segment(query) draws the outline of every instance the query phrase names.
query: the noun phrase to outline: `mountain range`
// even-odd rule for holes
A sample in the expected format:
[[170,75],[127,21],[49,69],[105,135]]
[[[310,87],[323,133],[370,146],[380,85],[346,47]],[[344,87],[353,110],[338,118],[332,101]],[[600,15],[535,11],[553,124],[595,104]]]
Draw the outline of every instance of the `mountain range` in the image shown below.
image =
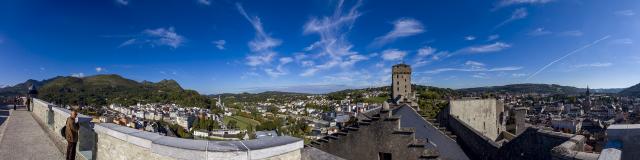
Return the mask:
[[[7,86],[0,88],[0,96],[5,96],[22,95],[26,94],[28,87],[32,85],[36,86],[40,93],[39,97],[50,101],[62,103],[78,103],[82,97],[84,101],[100,104],[104,104],[116,102],[118,103],[129,104],[140,101],[185,104],[205,107],[210,106],[211,102],[215,95],[204,96],[193,90],[184,90],[175,80],[164,80],[157,82],[144,81],[139,82],[125,78],[115,74],[108,74],[106,75],[98,75],[80,78],[59,76],[49,79],[39,81],[31,79],[13,86]],[[585,93],[586,88],[581,88],[551,84],[536,84],[529,83],[525,84],[512,84],[500,86],[481,87],[458,89],[451,91],[462,93],[468,93],[472,92],[479,93],[489,92],[494,93],[533,93],[556,94],[567,94],[572,95]],[[336,94],[353,91],[361,90],[384,89],[384,87],[338,90],[336,89],[347,87],[339,85],[316,85],[318,86],[295,87],[281,87],[276,91],[269,91],[265,89],[255,88],[255,91],[261,91],[256,94],[264,97],[268,97],[272,95],[294,95],[319,94]],[[624,89],[620,88],[604,89],[591,89],[590,91],[594,93],[608,93],[612,94],[617,93],[624,96],[640,96],[640,84]],[[236,94],[231,94],[227,93],[222,96],[249,94],[248,93]],[[415,88],[426,87],[428,86],[414,85]],[[307,92],[307,90],[314,90],[314,92]]]
[[8,87],[0,88],[0,96],[4,96],[25,95],[30,85],[35,85],[39,92],[38,98],[59,104],[78,104],[83,103],[101,105],[105,105],[113,103],[128,105],[132,105],[139,102],[160,103],[174,103],[188,106],[205,107],[210,106],[211,102],[209,98],[193,90],[184,90],[175,80],[164,80],[157,82],[144,81],[140,82],[124,78],[118,75],[112,74],[98,75],[80,78],[68,76],[64,77],[60,76],[40,81],[34,80],[28,80],[23,83]]

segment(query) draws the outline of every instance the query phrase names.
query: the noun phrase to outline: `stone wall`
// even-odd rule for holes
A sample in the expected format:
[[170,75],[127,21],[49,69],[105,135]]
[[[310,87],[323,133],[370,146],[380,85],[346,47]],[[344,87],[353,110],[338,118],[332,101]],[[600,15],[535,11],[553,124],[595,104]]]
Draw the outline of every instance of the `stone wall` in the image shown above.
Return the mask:
[[622,147],[612,148],[613,149],[617,149],[622,150],[622,156],[621,154],[623,160],[632,159],[638,159],[640,156],[640,150],[637,149],[640,148],[640,124],[615,124],[608,127],[606,131],[607,139],[608,143],[618,143]]
[[504,106],[502,102],[495,99],[470,99],[468,100],[454,100],[450,101],[450,110],[449,114],[455,117],[459,120],[466,123],[469,126],[473,128],[480,133],[493,140],[497,140],[498,137],[502,131],[506,128],[503,123]]
[[185,139],[165,136],[108,123],[96,124],[95,129],[98,135],[97,155],[98,159],[136,159],[134,157],[142,157],[139,159],[276,159],[287,160],[300,159],[301,155],[300,151],[303,146],[303,141],[297,138],[285,136],[263,139],[259,139],[240,141],[212,141]]
[[[38,123],[46,130],[58,149],[62,152],[66,152],[67,141],[61,134],[60,130],[66,125],[67,118],[70,117],[70,111],[66,109],[56,107],[55,105],[39,99],[33,98],[33,103],[30,105],[33,110],[32,114]],[[79,159],[95,159],[95,134],[93,131],[91,122],[91,117],[79,114],[75,120],[80,124],[77,153]]]
[[[550,131],[538,128],[527,128],[516,136],[500,129],[500,114],[503,108],[501,102],[493,99],[487,100],[459,100],[451,101],[451,105],[444,110],[449,114],[439,114],[439,121],[444,122],[447,126],[457,137],[457,141],[471,159],[489,159],[494,160],[522,159],[526,160],[549,159],[560,159],[565,160],[582,159],[586,160],[597,159],[599,155],[597,154],[583,152],[584,146],[587,139],[583,136]],[[495,139],[492,135],[491,130],[495,129],[482,126],[489,124],[494,124],[498,126],[497,135]],[[496,142],[496,138],[501,140]],[[487,129],[490,131],[482,132]]]
[[501,146],[493,141],[493,140],[486,137],[482,136],[482,133],[478,132],[473,128],[462,122],[457,118],[453,116],[449,116],[449,119],[447,120],[449,129],[457,136],[457,141],[468,156],[473,159],[493,159],[494,155],[497,155],[498,150]]
[[583,136],[550,131],[536,128],[529,128],[513,139],[503,144],[499,144],[487,138],[482,136],[476,131],[467,127],[465,123],[461,123],[455,117],[451,117],[449,124],[456,135],[458,135],[458,141],[467,154],[474,159],[490,160],[502,160],[517,159],[528,160],[551,159],[576,160],[580,159],[585,160],[594,160],[598,158],[598,154],[582,152],[586,143],[586,138]]
[[[78,152],[80,159],[192,159],[207,159],[211,160],[218,159],[238,159],[242,160],[259,159],[296,160],[301,158],[301,150],[303,146],[303,142],[301,139],[288,136],[240,141],[212,141],[185,139],[163,136],[153,133],[134,129],[110,123],[102,123],[94,124],[90,122],[91,118],[83,115],[79,115],[77,120],[81,126],[79,133]],[[66,142],[60,133],[60,129],[65,125],[66,119],[69,115],[70,111],[62,108],[58,108],[54,105],[38,99],[34,99],[33,108],[33,115],[36,119],[50,135],[58,147],[63,151],[66,149]]]

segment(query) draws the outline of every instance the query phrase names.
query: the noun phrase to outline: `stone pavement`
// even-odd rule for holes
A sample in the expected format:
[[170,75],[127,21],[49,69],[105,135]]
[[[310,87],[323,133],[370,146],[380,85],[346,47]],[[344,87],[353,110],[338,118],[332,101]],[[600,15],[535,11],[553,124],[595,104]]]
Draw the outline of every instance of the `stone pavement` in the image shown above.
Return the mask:
[[[56,147],[53,142],[32,116],[24,107],[23,107],[15,111],[11,111],[10,116],[3,124],[5,128],[0,130],[2,136],[0,140],[0,159],[23,160],[53,160],[64,159],[64,155]],[[2,106],[0,109],[0,117],[3,113],[8,108],[13,109],[13,107]]]

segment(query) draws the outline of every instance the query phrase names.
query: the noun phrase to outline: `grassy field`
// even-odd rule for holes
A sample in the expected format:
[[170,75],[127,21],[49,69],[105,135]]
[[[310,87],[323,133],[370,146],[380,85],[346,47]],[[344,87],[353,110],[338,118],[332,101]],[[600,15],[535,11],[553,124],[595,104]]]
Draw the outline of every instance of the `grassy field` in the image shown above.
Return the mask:
[[225,124],[229,124],[227,123],[231,120],[233,120],[237,121],[237,124],[240,129],[249,129],[249,126],[253,126],[254,127],[259,124],[260,124],[258,121],[251,119],[239,116],[225,116],[223,120]]

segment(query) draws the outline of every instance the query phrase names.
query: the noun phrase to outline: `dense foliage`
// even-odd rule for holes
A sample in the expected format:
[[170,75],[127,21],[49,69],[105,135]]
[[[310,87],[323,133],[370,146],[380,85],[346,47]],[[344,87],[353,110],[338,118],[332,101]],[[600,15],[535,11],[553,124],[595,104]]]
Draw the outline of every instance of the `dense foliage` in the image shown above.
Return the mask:
[[218,124],[218,122],[212,119],[208,118],[196,118],[192,124],[193,130],[205,130],[210,131],[216,129],[220,129],[220,124]]
[[83,78],[71,77],[59,77],[49,80],[38,89],[39,93],[38,97],[47,101],[59,104],[69,104],[76,105],[81,103],[85,104],[102,106],[114,103],[125,105],[133,105],[139,103],[158,103],[169,104],[173,103],[184,106],[195,107],[210,107],[215,101],[192,90],[183,90],[175,80],[163,80],[156,83],[145,81],[140,83],[132,80],[126,79],[118,75],[98,75]]

